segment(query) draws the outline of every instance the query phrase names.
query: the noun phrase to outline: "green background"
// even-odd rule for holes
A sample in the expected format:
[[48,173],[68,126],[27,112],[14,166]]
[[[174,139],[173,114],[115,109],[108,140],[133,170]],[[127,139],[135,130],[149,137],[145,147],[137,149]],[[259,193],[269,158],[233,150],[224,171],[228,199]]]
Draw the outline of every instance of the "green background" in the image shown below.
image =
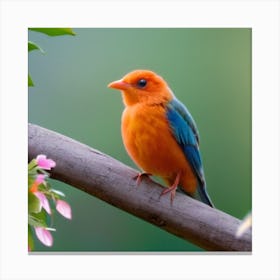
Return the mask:
[[[64,134],[106,153],[131,166],[136,167],[126,153],[122,143],[120,131],[120,120],[123,107],[120,93],[107,88],[108,83],[121,77],[129,71],[140,68],[153,70],[166,79],[175,94],[188,108],[196,121],[201,136],[201,150],[209,194],[217,208],[241,219],[251,208],[251,29],[241,28],[227,29],[215,29],[211,28],[195,29],[182,28],[178,29],[89,29],[74,29],[76,36],[51,37],[35,32],[29,31],[29,40],[34,41],[43,48],[45,54],[35,51],[29,53],[29,68],[35,87],[29,89],[29,121]],[[59,215],[55,216],[54,246],[49,248],[36,242],[36,251],[201,251],[202,249],[162,230],[68,185],[52,180],[52,186],[64,192],[67,200],[72,206],[73,218],[70,222]]]

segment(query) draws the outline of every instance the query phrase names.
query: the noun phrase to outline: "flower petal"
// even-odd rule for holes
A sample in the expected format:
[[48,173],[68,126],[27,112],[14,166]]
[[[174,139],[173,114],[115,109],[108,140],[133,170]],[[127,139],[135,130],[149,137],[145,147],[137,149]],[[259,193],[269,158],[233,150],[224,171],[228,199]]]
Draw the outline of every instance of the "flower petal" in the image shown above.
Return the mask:
[[62,200],[57,200],[56,203],[56,208],[59,213],[63,216],[68,219],[72,219],[72,213],[70,205],[66,202]]
[[29,191],[30,189],[30,193],[31,191],[33,193],[38,192],[38,188],[39,184],[35,181],[37,180],[35,180],[30,187]]
[[50,216],[51,212],[51,211],[48,199],[46,197],[44,194],[44,193],[37,191],[38,192],[34,192],[34,194],[40,201],[41,205],[46,211]]
[[35,232],[37,237],[45,246],[49,246],[49,247],[53,245],[53,238],[50,232],[44,228],[42,227],[35,227]]
[[45,183],[44,182],[44,181],[47,176],[43,174],[38,174],[36,178],[36,182],[39,184]]
[[50,170],[51,168],[56,166],[55,160],[54,162],[52,159],[47,159],[46,155],[39,155],[36,157],[36,161],[39,167],[46,170]]

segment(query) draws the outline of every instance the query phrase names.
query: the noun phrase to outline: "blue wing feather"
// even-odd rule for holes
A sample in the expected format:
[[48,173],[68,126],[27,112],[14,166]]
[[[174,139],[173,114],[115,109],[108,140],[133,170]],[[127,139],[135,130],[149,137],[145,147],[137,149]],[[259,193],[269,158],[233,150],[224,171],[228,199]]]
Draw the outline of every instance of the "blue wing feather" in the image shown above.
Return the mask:
[[168,104],[168,108],[171,110],[176,112],[184,120],[191,130],[191,132],[194,134],[191,136],[194,136],[196,140],[196,145],[199,145],[199,133],[195,122],[193,118],[188,110],[183,103],[182,103],[177,99],[174,97],[172,101]]
[[179,101],[174,97],[173,100],[168,103],[167,108],[167,118],[170,124],[172,132],[175,138],[182,149],[191,166],[194,173],[197,178],[198,182],[198,191],[201,198],[203,202],[213,207],[213,204],[206,190],[206,185],[202,163],[202,162],[199,150],[199,136],[197,128],[195,123],[191,115],[185,106]]

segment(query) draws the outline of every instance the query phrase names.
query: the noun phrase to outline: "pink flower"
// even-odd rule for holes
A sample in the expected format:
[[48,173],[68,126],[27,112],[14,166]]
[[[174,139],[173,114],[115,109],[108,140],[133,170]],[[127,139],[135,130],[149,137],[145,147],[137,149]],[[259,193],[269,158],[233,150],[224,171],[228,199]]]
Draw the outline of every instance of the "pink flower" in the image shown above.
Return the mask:
[[44,181],[47,176],[43,174],[38,174],[35,181],[36,181],[36,183],[40,184],[44,183]]
[[56,203],[56,210],[63,216],[68,219],[72,219],[72,214],[70,205],[66,202],[62,200],[57,200]]
[[48,199],[46,197],[44,194],[44,193],[37,191],[38,192],[34,192],[34,194],[40,201],[41,207],[43,207],[50,216],[51,212],[51,211]]
[[50,170],[52,168],[56,166],[55,160],[54,162],[52,159],[47,159],[46,155],[41,155],[43,154],[39,155],[36,158],[37,165],[41,168],[46,170]]
[[46,229],[42,227],[35,227],[35,232],[37,237],[45,246],[49,246],[49,247],[53,245],[53,238],[50,232]]
[[34,193],[38,191],[38,186],[43,183],[45,183],[44,179],[47,177],[46,175],[42,174],[38,174],[35,180],[31,186],[30,189],[30,191]]

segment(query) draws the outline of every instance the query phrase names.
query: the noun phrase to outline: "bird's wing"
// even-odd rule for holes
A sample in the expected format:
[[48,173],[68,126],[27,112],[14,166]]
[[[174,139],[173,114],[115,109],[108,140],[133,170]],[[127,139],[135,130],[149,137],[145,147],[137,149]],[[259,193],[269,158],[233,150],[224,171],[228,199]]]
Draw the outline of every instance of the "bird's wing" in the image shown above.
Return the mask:
[[186,157],[190,164],[193,171],[197,178],[198,182],[198,191],[202,201],[211,206],[213,205],[207,193],[206,189],[206,185],[202,163],[200,154],[199,149],[199,136],[197,128],[195,123],[191,115],[185,106],[178,100],[174,97],[167,105],[167,118],[170,124],[171,129],[174,136],[176,140],[182,149]]
[[192,132],[196,139],[197,145],[199,145],[199,133],[195,122],[187,108],[184,105],[184,104],[174,97],[170,103],[168,105],[169,108],[175,110],[185,121],[190,128]]

